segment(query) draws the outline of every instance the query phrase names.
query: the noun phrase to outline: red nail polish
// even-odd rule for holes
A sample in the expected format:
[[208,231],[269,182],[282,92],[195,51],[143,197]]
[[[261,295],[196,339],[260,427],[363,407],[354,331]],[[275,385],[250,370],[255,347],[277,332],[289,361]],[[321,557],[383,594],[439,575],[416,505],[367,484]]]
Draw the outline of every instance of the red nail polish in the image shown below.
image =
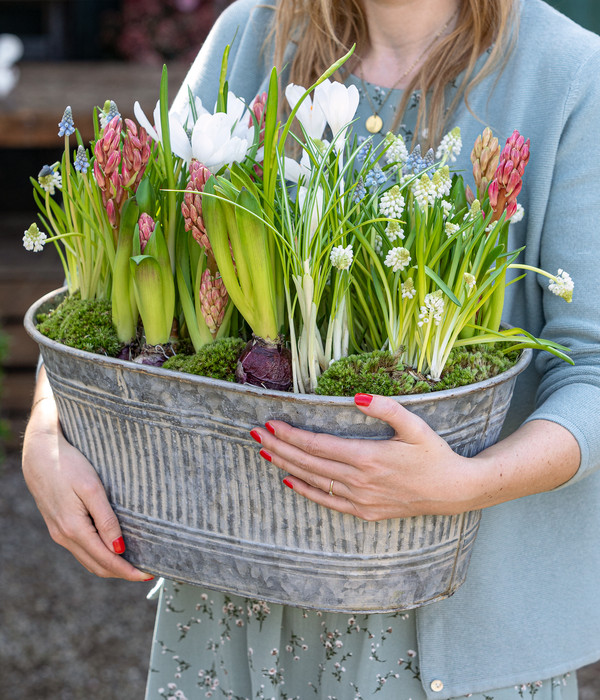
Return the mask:
[[150,576],[149,578],[146,578],[141,581],[146,582],[149,581],[154,580],[154,576]]
[[293,484],[286,478],[284,478],[283,481],[284,484],[288,487],[293,490]]
[[262,441],[259,433],[254,429],[250,431],[250,434],[253,439],[260,444]]
[[118,537],[120,538],[115,539],[112,544],[113,549],[116,554],[120,554],[124,553],[125,549],[125,545],[123,537]]
[[354,398],[356,406],[368,407],[372,403],[373,396],[369,394],[357,393]]
[[259,454],[262,457],[266,460],[270,462],[272,461],[272,457],[266,450],[262,449],[261,449]]
[[266,428],[271,434],[275,435],[275,430],[273,426],[268,422],[264,424]]

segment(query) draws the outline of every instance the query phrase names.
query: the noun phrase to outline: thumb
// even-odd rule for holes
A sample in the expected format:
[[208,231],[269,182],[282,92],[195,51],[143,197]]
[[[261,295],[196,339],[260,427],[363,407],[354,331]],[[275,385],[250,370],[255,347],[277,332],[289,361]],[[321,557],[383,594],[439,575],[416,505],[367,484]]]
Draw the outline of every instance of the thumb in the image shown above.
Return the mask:
[[421,442],[433,431],[422,419],[405,408],[391,397],[359,393],[355,395],[354,400],[357,407],[366,415],[383,421],[390,425],[395,432],[395,437],[407,443],[415,444]]

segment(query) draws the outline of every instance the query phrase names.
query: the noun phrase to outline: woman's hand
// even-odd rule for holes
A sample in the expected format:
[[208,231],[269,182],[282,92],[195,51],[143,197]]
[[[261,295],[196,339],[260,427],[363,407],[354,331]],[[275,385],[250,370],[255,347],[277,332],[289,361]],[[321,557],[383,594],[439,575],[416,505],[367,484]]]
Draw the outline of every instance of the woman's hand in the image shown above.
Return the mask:
[[147,581],[154,577],[137,569],[120,556],[125,549],[120,527],[107,499],[104,489],[96,472],[86,458],[64,438],[59,423],[55,403],[43,369],[39,378],[31,416],[25,435],[23,453],[23,471],[26,482],[46,523],[53,540],[69,550],[86,569],[100,577],[114,577],[134,581]]
[[576,473],[580,459],[579,446],[572,434],[560,425],[544,420],[536,420],[525,424],[509,437],[470,458],[460,456],[421,419],[390,398],[358,394],[354,402],[365,415],[382,420],[394,428],[395,434],[390,440],[348,439],[302,430],[276,420],[268,421],[266,428],[251,431],[252,437],[262,444],[261,456],[289,474],[283,482],[298,493],[324,506],[368,520],[374,520],[430,514],[449,515],[487,507],[509,500],[556,488]]
[[261,455],[290,475],[283,482],[300,494],[327,507],[368,520],[377,520],[426,514],[453,514],[472,509],[470,488],[472,467],[469,460],[456,454],[425,422],[392,399],[359,394],[355,398],[356,404],[364,414],[386,421],[396,432],[390,440],[348,439],[310,432],[292,427],[280,421],[268,421],[267,430],[254,430],[251,434],[262,443]]

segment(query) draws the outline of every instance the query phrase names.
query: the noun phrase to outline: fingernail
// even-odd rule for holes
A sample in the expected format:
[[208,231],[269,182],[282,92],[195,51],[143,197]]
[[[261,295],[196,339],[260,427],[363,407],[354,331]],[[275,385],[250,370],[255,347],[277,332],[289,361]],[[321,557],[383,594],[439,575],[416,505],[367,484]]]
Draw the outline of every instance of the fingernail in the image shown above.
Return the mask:
[[254,429],[250,431],[251,438],[252,437],[256,442],[260,443],[262,442],[261,438],[257,430]]
[[113,541],[112,545],[113,549],[116,554],[122,554],[125,550],[125,545],[123,537],[121,536]]
[[262,457],[266,460],[270,462],[272,461],[272,457],[266,450],[262,449],[261,449],[259,454]]
[[358,406],[366,407],[370,405],[372,401],[373,396],[369,394],[357,393],[354,398],[355,404]]
[[286,478],[284,478],[283,481],[284,484],[288,487],[293,490],[293,484]]
[[275,428],[269,423],[271,422],[268,422],[264,424],[266,428],[271,434],[275,435]]
[[145,582],[149,581],[154,580],[154,576],[150,576],[150,577],[144,579],[141,581]]

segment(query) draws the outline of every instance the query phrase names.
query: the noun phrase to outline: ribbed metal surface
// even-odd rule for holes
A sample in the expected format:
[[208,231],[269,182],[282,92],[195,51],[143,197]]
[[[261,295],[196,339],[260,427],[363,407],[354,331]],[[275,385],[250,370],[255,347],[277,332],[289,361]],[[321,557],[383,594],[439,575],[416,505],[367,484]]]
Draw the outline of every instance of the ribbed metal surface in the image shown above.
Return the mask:
[[[26,329],[40,345],[66,437],[86,455],[98,471],[124,530],[128,559],[145,570],[176,579],[265,600],[332,611],[383,612],[410,608],[448,596],[463,582],[480,518],[479,511],[455,516],[429,516],[368,523],[327,509],[301,498],[281,485],[282,472],[261,458],[248,430],[276,418],[310,429],[342,436],[381,439],[389,436],[389,427],[358,412],[352,400],[272,392],[146,367],[66,348],[38,334],[31,322],[40,305],[51,303],[51,295],[32,307],[26,319]],[[529,361],[530,351],[511,372],[478,385],[430,395],[400,398],[401,403],[427,421],[459,453],[472,456],[497,439],[509,403],[515,378]]]

